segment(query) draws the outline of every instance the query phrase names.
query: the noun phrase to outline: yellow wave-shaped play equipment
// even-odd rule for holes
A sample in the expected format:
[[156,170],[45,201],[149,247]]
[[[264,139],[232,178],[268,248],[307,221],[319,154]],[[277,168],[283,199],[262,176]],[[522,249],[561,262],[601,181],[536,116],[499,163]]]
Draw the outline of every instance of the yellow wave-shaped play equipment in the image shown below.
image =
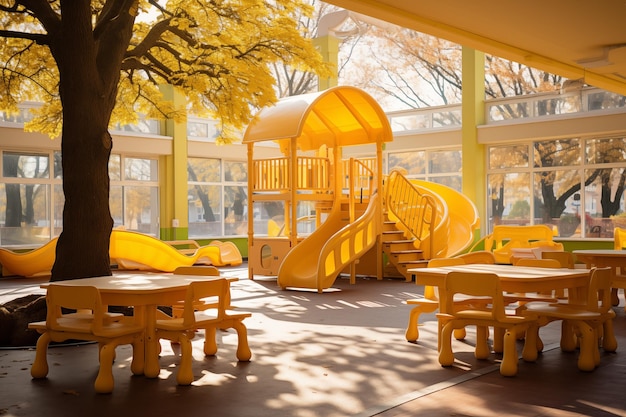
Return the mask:
[[[196,264],[210,264],[216,266],[237,266],[242,264],[242,255],[232,242],[225,242],[213,241],[209,245],[198,248],[194,253],[187,255],[181,253],[173,246],[154,237],[136,232],[120,230],[113,230],[111,234],[110,247],[110,256],[112,263],[116,263],[120,269],[156,270],[170,273],[180,266],[188,266]],[[55,260],[57,237],[42,246],[29,252],[18,253],[0,247],[0,261],[3,276],[17,275],[26,277],[50,273]]]

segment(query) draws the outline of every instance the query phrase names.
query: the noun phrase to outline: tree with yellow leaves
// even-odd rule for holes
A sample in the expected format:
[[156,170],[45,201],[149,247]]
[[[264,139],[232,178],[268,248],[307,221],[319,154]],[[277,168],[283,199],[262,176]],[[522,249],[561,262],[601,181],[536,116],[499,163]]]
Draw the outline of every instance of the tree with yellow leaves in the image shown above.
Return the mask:
[[109,241],[113,222],[109,207],[109,187],[108,164],[113,142],[108,130],[113,123],[136,123],[139,112],[150,118],[182,118],[162,96],[158,86],[169,84],[183,92],[188,99],[188,105],[196,115],[215,117],[220,123],[223,141],[228,142],[233,129],[241,129],[248,123],[256,109],[273,103],[276,99],[270,65],[281,61],[295,68],[325,74],[329,71],[310,41],[302,37],[297,19],[305,5],[299,0],[201,0],[0,0],[0,58],[2,75],[0,87],[0,108],[11,111],[22,101],[33,100],[44,103],[33,120],[26,125],[26,129],[46,132],[52,137],[61,136],[64,195],[63,229],[57,244],[56,260],[52,272],[52,281],[110,274]]

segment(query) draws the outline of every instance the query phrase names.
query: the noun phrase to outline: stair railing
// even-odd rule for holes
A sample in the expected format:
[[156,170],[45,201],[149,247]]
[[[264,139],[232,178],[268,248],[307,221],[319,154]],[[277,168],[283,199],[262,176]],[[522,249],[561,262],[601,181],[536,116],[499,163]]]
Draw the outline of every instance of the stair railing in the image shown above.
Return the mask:
[[434,229],[436,225],[437,204],[435,198],[429,194],[420,192],[408,179],[396,171],[392,171],[387,178],[385,190],[386,194],[386,209],[394,215],[397,219],[397,225],[404,231],[408,238],[414,239],[419,243],[419,247],[423,252],[425,258],[430,259],[435,252],[434,247]]

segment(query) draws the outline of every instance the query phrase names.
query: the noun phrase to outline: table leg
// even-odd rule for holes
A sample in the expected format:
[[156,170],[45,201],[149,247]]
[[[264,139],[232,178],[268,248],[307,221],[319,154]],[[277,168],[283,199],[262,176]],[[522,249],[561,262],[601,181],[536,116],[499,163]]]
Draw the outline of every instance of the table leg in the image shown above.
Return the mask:
[[159,355],[158,340],[156,337],[156,331],[155,327],[156,321],[156,312],[157,306],[146,306],[145,329],[145,364],[144,375],[149,378],[156,378],[160,372],[158,356]]
[[[140,358],[140,360],[133,360],[131,366],[131,370],[134,375],[143,375],[145,368],[145,334],[142,342],[144,347],[143,358]],[[134,320],[136,324],[141,324],[145,329],[145,322],[146,324],[145,315],[145,306],[133,306],[133,312]]]

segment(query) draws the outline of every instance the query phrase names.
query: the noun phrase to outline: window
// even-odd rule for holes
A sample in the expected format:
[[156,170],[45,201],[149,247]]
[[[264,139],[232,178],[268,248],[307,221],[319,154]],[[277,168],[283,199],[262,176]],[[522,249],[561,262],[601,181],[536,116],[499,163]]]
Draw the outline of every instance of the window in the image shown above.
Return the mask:
[[[13,247],[41,245],[60,234],[63,226],[64,196],[62,186],[62,176],[61,153],[57,151],[44,152],[12,151],[3,151],[1,159],[2,165],[2,180],[0,184],[0,245]],[[110,199],[110,207],[116,226],[124,225],[126,229],[138,231],[157,236],[159,232],[158,215],[158,192],[157,161],[150,159],[124,158],[119,155],[112,155],[109,164],[111,182]]]
[[522,145],[491,146],[488,150],[488,193],[490,200],[488,210],[490,231],[497,224],[548,224],[554,231],[555,235],[566,238],[612,238],[614,225],[618,221],[614,216],[624,212],[623,184],[626,179],[626,137],[608,138],[569,138],[540,141]]
[[246,236],[248,224],[247,201],[247,161],[228,161],[219,159],[197,158],[188,158],[188,198],[189,238],[198,238],[232,236]]
[[387,156],[387,164],[389,171],[395,168],[405,169],[407,177],[429,181],[445,185],[458,191],[461,191],[462,185],[462,177],[461,173],[462,165],[462,153],[461,149],[434,150],[420,150],[389,153]]
[[61,232],[63,199],[61,180],[61,158],[59,152],[15,152],[3,151],[2,156],[2,183],[0,183],[0,246],[15,246],[39,244],[43,244]]
[[126,157],[119,155],[111,155],[109,162],[109,175],[111,180],[110,193],[110,208],[114,223],[114,227],[122,226],[126,229],[136,231],[158,237],[160,228],[159,219],[158,161],[154,159],[131,157]]

